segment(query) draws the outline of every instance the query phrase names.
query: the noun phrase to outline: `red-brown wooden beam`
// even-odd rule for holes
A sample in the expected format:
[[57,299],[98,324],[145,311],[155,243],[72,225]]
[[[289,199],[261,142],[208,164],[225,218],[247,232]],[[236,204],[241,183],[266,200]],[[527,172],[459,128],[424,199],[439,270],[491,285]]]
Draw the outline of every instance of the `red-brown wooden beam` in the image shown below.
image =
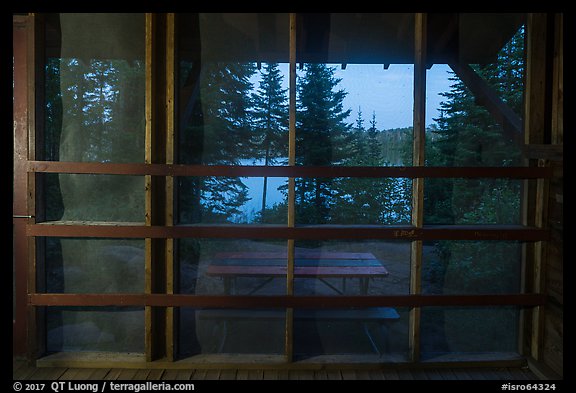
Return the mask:
[[27,43],[28,37],[28,16],[13,16],[13,60],[14,64],[13,75],[13,130],[14,134],[13,155],[13,240],[15,303],[15,315],[13,321],[13,355],[21,355],[26,353],[27,332],[26,309],[27,281],[28,243],[25,233],[29,213],[27,191],[28,180],[26,164],[28,157],[28,93],[27,86],[28,82],[29,66],[27,59],[28,47]]
[[553,177],[552,169],[545,167],[366,167],[320,166],[311,167],[299,166],[238,166],[204,165],[162,164],[130,163],[69,162],[51,161],[29,161],[28,166],[28,172],[46,173],[133,175],[172,176],[217,176],[240,177],[279,177],[312,178],[357,177],[362,178],[381,177],[420,178],[510,178],[525,179],[548,178]]
[[28,305],[37,306],[120,306],[132,307],[136,306],[169,307],[226,308],[337,308],[364,307],[411,307],[434,306],[496,306],[500,305],[533,306],[544,305],[546,296],[539,294],[496,294],[474,295],[407,295],[385,296],[213,296],[180,294],[75,294],[28,294]]
[[48,223],[32,224],[27,226],[27,236],[62,237],[131,238],[234,238],[257,239],[378,239],[415,240],[497,240],[520,241],[543,241],[548,239],[550,233],[544,229],[522,226],[500,225],[437,225],[420,228],[409,226],[335,226],[327,225],[290,227],[279,225],[252,225],[162,226],[126,225],[111,223],[104,225],[83,225],[73,222],[69,224],[46,222]]

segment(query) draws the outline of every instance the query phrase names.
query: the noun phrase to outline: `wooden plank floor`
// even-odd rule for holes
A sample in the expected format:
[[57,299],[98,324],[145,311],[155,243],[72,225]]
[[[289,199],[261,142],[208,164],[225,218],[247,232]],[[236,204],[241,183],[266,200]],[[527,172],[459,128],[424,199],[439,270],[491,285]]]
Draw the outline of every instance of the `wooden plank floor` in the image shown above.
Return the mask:
[[392,368],[381,370],[336,370],[332,369],[324,370],[304,370],[268,369],[264,370],[228,369],[193,369],[187,370],[141,369],[71,368],[40,368],[32,367],[22,360],[13,360],[13,380],[20,380],[118,380],[538,380],[536,376],[526,368],[463,368],[459,367],[447,368],[421,368],[417,369],[397,368]]

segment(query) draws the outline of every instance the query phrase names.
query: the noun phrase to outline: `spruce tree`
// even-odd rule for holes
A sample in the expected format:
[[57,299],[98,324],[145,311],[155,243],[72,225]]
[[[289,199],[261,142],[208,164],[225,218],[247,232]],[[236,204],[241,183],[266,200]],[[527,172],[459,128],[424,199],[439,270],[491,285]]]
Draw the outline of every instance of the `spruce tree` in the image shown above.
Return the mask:
[[367,147],[366,142],[364,122],[362,111],[360,105],[358,108],[357,117],[354,125],[351,129],[352,138],[348,147],[349,156],[346,159],[344,163],[346,165],[364,165],[363,161],[365,152]]
[[[249,113],[252,104],[250,94],[252,87],[249,78],[257,71],[252,63],[204,63],[202,67],[202,73],[199,82],[199,93],[194,103],[189,124],[181,124],[179,159],[182,164],[239,165],[245,159],[251,158],[252,152],[251,138],[252,134]],[[247,188],[239,178],[212,177],[208,178],[193,177],[195,178],[180,178],[180,220],[185,223],[218,222],[228,221],[241,212],[239,208],[248,201]],[[183,67],[184,79],[191,68],[190,64]]]
[[[441,105],[441,113],[430,136],[426,153],[427,165],[440,166],[508,166],[520,164],[520,149],[484,107],[477,103],[473,94],[454,73],[450,79],[453,83],[449,92],[441,94],[447,99]],[[426,182],[424,201],[424,220],[426,224],[518,224],[520,217],[520,182],[506,179],[431,179]],[[488,246],[485,242],[458,242],[446,241],[437,244],[436,250],[441,262],[434,268],[435,277],[445,277],[446,283],[439,281],[431,283],[440,286],[438,290],[449,291],[451,285],[457,290],[503,292],[514,290],[518,276],[513,263],[502,264],[504,260],[511,261],[519,255],[517,244],[504,242]],[[490,64],[471,66],[500,97],[503,101],[520,116],[522,109],[524,62],[524,30],[522,27],[499,52],[496,61]]]
[[[429,144],[426,154],[428,165],[443,166],[508,166],[520,164],[520,150],[513,140],[504,133],[501,125],[497,123],[486,109],[477,103],[474,96],[461,80],[454,75],[450,79],[453,83],[450,91],[442,94],[446,99],[441,105],[441,116],[435,119],[437,126],[432,132],[436,137]],[[485,199],[494,198],[494,187],[512,187],[516,189],[516,185],[505,185],[501,182],[480,179],[476,181],[457,179],[435,179],[426,187],[425,206],[425,220],[429,223],[473,223],[496,216],[480,212],[480,208],[495,204]],[[522,27],[499,53],[496,62],[485,65],[473,65],[474,69],[499,95],[504,102],[520,115],[522,108],[524,63],[523,53],[524,31]],[[518,208],[512,200],[501,201],[509,206],[511,214],[506,217],[500,216],[504,221],[483,223],[517,223]],[[496,193],[506,195],[519,190],[502,189]],[[478,212],[471,216],[472,211]]]
[[[340,180],[338,190],[340,191],[336,199],[337,206],[334,220],[343,224],[349,223],[371,225],[384,225],[406,223],[410,222],[410,194],[409,183],[405,179],[391,178],[348,178]],[[374,112],[370,121],[370,128],[363,130],[354,129],[355,142],[351,146],[360,146],[359,150],[354,150],[354,155],[347,161],[347,165],[381,166],[390,164],[385,158],[381,133],[377,128],[376,116]]]
[[363,123],[364,125],[364,119],[363,119],[361,107],[359,105],[358,110],[357,117],[355,125],[355,129],[361,131],[362,131],[365,129]]
[[[314,166],[342,165],[349,156],[348,148],[351,138],[350,130],[351,125],[345,122],[350,113],[350,109],[344,111],[343,103],[346,93],[343,89],[335,90],[340,80],[334,77],[334,69],[324,64],[306,64],[305,72],[298,85],[296,161],[297,165]],[[298,223],[322,224],[330,221],[330,211],[335,193],[334,179],[310,178],[298,180],[296,190],[296,217]]]
[[373,166],[377,166],[382,165],[383,158],[382,149],[382,144],[379,138],[379,132],[376,127],[376,115],[373,111],[372,116],[370,123],[370,128],[366,131],[367,137],[367,161],[366,165]]
[[[253,136],[252,140],[254,152],[253,157],[263,162],[264,166],[273,165],[282,160],[285,162],[287,158],[288,140],[288,106],[286,93],[287,89],[282,89],[282,76],[277,63],[266,63],[260,74],[259,88],[252,95],[252,102],[251,115]],[[267,194],[268,178],[264,177],[262,196],[261,221],[265,223],[265,217]]]

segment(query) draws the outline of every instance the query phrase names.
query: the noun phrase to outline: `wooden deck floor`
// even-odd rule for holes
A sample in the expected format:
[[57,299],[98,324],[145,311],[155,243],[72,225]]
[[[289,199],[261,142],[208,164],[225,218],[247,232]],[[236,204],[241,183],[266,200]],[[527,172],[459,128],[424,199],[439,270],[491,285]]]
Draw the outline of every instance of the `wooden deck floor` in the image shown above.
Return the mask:
[[416,369],[394,368],[382,370],[289,370],[281,369],[277,370],[211,369],[172,370],[162,369],[113,369],[91,368],[62,368],[30,367],[24,360],[13,360],[13,380],[166,380],[314,380],[537,380],[538,378],[527,368],[427,368]]

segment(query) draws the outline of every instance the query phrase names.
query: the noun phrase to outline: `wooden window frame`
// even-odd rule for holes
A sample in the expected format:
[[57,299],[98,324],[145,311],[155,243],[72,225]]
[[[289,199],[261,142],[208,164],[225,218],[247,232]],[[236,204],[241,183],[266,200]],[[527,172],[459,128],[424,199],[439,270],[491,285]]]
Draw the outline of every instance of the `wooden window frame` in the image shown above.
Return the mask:
[[[541,342],[541,310],[545,303],[540,272],[544,245],[550,234],[543,224],[543,207],[537,204],[536,194],[542,196],[553,173],[544,163],[531,160],[526,167],[481,168],[463,167],[429,167],[424,165],[426,70],[426,14],[416,13],[415,28],[413,167],[304,167],[295,165],[296,65],[296,32],[297,14],[290,14],[289,163],[284,167],[256,166],[212,166],[176,164],[175,145],[177,138],[175,95],[176,63],[176,14],[146,14],[146,142],[144,163],[104,163],[43,161],[38,142],[42,136],[42,102],[41,86],[42,14],[15,18],[15,26],[25,24],[27,33],[26,66],[26,91],[28,132],[19,131],[28,141],[19,140],[20,147],[27,145],[27,153],[15,165],[15,178],[19,179],[18,195],[27,201],[27,208],[21,207],[14,213],[30,216],[26,225],[15,219],[15,238],[19,257],[27,261],[27,266],[17,264],[17,316],[14,325],[27,332],[27,351],[29,358],[50,365],[75,365],[87,360],[79,355],[64,356],[60,362],[52,355],[44,358],[43,313],[47,306],[145,306],[145,352],[134,364],[161,364],[165,367],[177,364],[178,308],[183,306],[241,308],[278,307],[286,310],[286,339],[284,363],[293,363],[293,309],[304,307],[357,307],[398,306],[411,308],[409,334],[410,362],[420,363],[420,309],[425,306],[475,306],[512,305],[530,310],[531,354],[537,358]],[[411,265],[410,294],[394,296],[295,296],[293,288],[294,276],[294,241],[298,239],[397,239],[411,241]],[[174,239],[191,238],[271,238],[287,240],[287,291],[285,296],[207,296],[178,294],[176,282],[178,269]],[[145,238],[145,291],[141,294],[47,294],[35,281],[42,268],[42,248],[37,239],[55,237],[126,238]],[[528,261],[524,275],[534,274],[533,285],[525,283],[520,294],[479,295],[425,295],[421,293],[422,242],[426,240],[513,240],[527,242],[525,257]],[[296,177],[400,177],[413,179],[411,225],[389,226],[295,226],[294,181]],[[176,214],[174,178],[180,176],[247,176],[288,177],[289,204],[287,225],[231,225],[227,226],[175,225],[174,218]],[[145,199],[146,219],[144,223],[46,222],[41,215],[40,195],[44,173],[143,175],[146,185]],[[524,188],[524,219],[522,225],[423,225],[424,180],[430,178],[489,178],[536,179]],[[527,120],[524,129],[527,145],[543,144],[540,118],[543,104],[528,99],[526,105]],[[527,95],[538,98],[537,81],[544,71],[533,69],[532,61],[528,61]],[[540,14],[528,17],[528,50],[538,50],[531,29],[543,18]]]

